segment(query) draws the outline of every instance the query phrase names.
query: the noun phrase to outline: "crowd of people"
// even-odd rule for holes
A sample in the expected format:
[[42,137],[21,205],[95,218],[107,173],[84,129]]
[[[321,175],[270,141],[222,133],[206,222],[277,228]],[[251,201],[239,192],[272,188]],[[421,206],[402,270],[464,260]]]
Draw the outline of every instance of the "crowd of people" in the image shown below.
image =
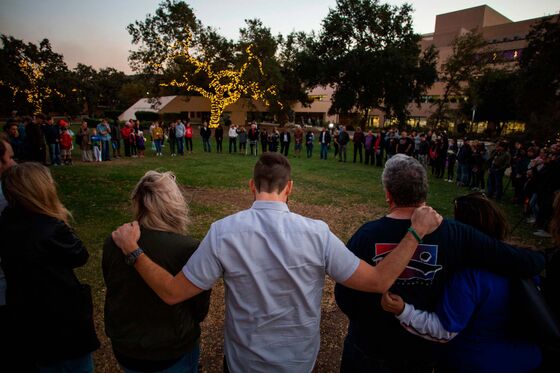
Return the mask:
[[[539,148],[536,143],[492,144],[466,139],[455,141],[444,132],[410,133],[396,129],[348,132],[344,126],[315,132],[301,128],[268,131],[252,122],[247,127],[232,125],[227,130],[229,153],[258,156],[249,188],[255,200],[251,208],[213,223],[201,243],[188,235],[189,209],[173,173],[148,171],[132,191],[133,221],[116,229],[103,246],[102,272],[106,287],[104,323],[117,362],[127,372],[198,372],[200,325],[208,312],[211,287],[222,276],[226,287],[225,308],[224,371],[310,372],[318,353],[321,298],[326,273],[336,281],[335,300],[350,321],[341,359],[341,372],[506,372],[555,371],[559,346],[516,330],[516,323],[533,323],[530,317],[515,310],[516,278],[537,276],[547,266],[542,288],[554,317],[560,317],[560,256],[557,249],[530,251],[503,242],[510,230],[501,210],[493,201],[503,198],[504,178],[509,177],[514,190],[513,202],[523,204],[542,237],[552,237],[557,248],[560,244],[560,144]],[[54,181],[46,165],[72,165],[71,150],[74,143],[81,147],[84,162],[99,162],[121,157],[143,157],[147,139],[137,120],[110,124],[106,118],[92,129],[84,121],[75,135],[67,122],[40,115],[8,121],[0,141],[0,233],[5,239],[0,247],[0,370],[55,372],[93,372],[92,352],[100,347],[94,325],[91,291],[73,272],[88,261],[88,251],[71,227],[72,216],[58,198]],[[346,162],[348,145],[353,144],[353,161],[383,167],[382,181],[390,213],[379,219],[363,224],[345,246],[323,222],[292,213],[286,204],[293,187],[288,157],[293,139],[293,155],[299,158],[305,144],[306,158],[312,158],[314,143],[319,143],[321,160],[327,160],[332,145],[335,160]],[[156,121],[147,130],[156,158],[163,155],[165,142],[170,156],[183,156],[193,151],[193,126],[178,120],[165,127]],[[454,200],[455,220],[444,220],[426,205],[429,173],[471,193]],[[199,129],[204,152],[222,152],[223,128],[210,129],[205,122]]]
[[[217,280],[223,277],[225,288],[224,372],[312,372],[319,349],[321,302],[326,273],[337,282],[335,294],[337,304],[350,320],[341,360],[341,372],[418,372],[449,371],[504,372],[555,371],[558,353],[550,353],[555,346],[519,332],[516,323],[531,324],[532,320],[514,308],[515,278],[537,276],[548,265],[543,289],[555,316],[559,316],[560,262],[557,248],[546,253],[519,248],[503,242],[507,229],[498,207],[484,193],[471,194],[454,200],[455,220],[445,220],[425,204],[428,192],[428,171],[422,162],[398,151],[387,160],[381,177],[390,213],[359,228],[345,246],[323,222],[292,213],[286,205],[294,184],[288,159],[277,152],[264,152],[258,157],[249,186],[255,200],[251,208],[214,222],[201,243],[188,235],[189,215],[187,204],[172,172],[147,171],[131,193],[133,222],[121,225],[104,241],[102,271],[106,287],[104,327],[119,365],[127,372],[198,372],[200,325],[208,312],[210,291]],[[71,227],[72,216],[59,199],[49,168],[33,161],[16,164],[8,137],[0,138],[1,209],[0,234],[5,239],[0,247],[0,317],[1,329],[0,364],[3,371],[94,372],[91,353],[100,347],[94,325],[91,291],[73,272],[88,261],[88,251]],[[560,244],[560,197],[556,197],[551,228],[556,245]]]

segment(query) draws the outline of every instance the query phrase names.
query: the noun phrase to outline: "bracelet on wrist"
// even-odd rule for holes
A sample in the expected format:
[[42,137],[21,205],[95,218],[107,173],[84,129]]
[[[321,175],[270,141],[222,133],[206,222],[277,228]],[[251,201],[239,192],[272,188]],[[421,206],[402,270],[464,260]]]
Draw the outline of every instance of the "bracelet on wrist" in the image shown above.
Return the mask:
[[420,237],[418,233],[417,234],[416,230],[411,226],[406,230],[411,233],[416,240],[417,240],[420,245],[423,241]]

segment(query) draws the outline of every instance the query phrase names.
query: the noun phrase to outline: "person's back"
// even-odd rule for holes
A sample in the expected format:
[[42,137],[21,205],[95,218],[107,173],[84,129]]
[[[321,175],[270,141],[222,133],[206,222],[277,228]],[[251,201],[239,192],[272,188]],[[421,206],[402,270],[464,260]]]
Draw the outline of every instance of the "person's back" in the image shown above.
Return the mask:
[[84,284],[80,284],[73,270],[86,264],[89,254],[81,241],[66,223],[68,212],[58,200],[54,183],[47,168],[35,163],[25,163],[14,166],[2,173],[2,182],[9,205],[0,216],[0,232],[4,240],[0,246],[1,264],[6,276],[7,286],[6,300],[9,324],[7,330],[2,330],[3,338],[10,340],[11,359],[27,359],[19,362],[22,367],[28,364],[35,364],[48,371],[49,367],[60,367],[70,359],[83,366],[85,372],[93,370],[90,352],[99,347],[93,324],[93,309],[90,288]]
[[515,335],[518,329],[513,311],[516,307],[515,296],[512,290],[512,278],[486,271],[475,269],[467,269],[455,274],[447,285],[447,289],[436,309],[436,313],[444,326],[459,334],[448,343],[443,364],[448,371],[459,372],[481,372],[496,373],[531,372],[538,368],[542,361],[542,354],[536,343]]
[[[286,203],[256,201],[251,209],[233,215],[214,223],[207,238],[212,244],[211,257],[219,263],[210,267],[196,252],[183,270],[186,276],[197,286],[204,289],[211,287],[212,279],[223,274],[213,272],[218,269],[223,272],[226,291],[226,307],[225,354],[231,371],[243,371],[243,367],[251,367],[251,371],[268,372],[308,372],[312,370],[319,348],[320,305],[326,272],[337,280],[345,280],[355,269],[356,264],[351,256],[342,256],[346,261],[329,261],[334,253],[330,252],[338,240],[330,231],[324,222],[309,219],[289,211]],[[206,248],[204,240],[199,250]]]
[[[134,268],[134,263],[124,256],[110,236],[104,243],[102,263],[103,275],[107,289],[105,303],[105,330],[111,342],[115,356],[126,372],[145,371],[177,371],[193,373],[198,371],[200,325],[208,312],[210,292],[204,292],[189,300],[173,305],[169,305],[162,301],[138,275]],[[143,253],[150,256],[155,262],[167,271],[178,273],[200,243],[187,235],[188,208],[174,175],[169,172],[148,171],[140,180],[132,193],[132,211],[142,226],[139,242]]]
[[[197,347],[201,332],[199,324],[208,313],[210,292],[203,293],[190,300],[171,307],[164,303],[137,274],[133,267],[127,265],[120,250],[109,237],[104,244],[102,264],[103,275],[107,289],[105,301],[105,330],[111,341],[112,347],[118,362],[129,369],[142,371],[148,367],[155,369],[165,369],[176,363],[185,352]],[[196,249],[198,241],[180,234],[147,229],[143,229],[139,244],[148,255],[165,269],[174,273],[179,272],[184,264]],[[143,311],[131,313],[131,309]]]

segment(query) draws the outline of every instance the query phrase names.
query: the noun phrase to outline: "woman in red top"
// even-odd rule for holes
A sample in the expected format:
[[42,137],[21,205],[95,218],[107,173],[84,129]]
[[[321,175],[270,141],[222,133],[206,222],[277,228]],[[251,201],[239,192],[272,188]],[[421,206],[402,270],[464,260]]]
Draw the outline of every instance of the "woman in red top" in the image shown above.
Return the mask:
[[193,152],[193,144],[192,140],[193,136],[193,130],[191,125],[190,122],[187,122],[185,130],[185,134],[186,150],[187,151],[191,153]]

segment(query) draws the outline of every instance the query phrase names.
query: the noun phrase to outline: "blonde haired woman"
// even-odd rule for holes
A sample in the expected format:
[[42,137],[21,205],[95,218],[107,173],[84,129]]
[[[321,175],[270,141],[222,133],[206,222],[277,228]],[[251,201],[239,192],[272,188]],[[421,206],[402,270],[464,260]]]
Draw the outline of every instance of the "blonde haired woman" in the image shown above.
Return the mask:
[[0,219],[0,235],[4,238],[0,247],[1,264],[7,279],[7,306],[10,330],[2,330],[2,338],[10,341],[9,357],[17,360],[18,371],[26,371],[22,364],[34,366],[41,372],[93,372],[91,353],[99,347],[93,324],[91,292],[88,286],[80,284],[72,269],[86,264],[89,254],[81,241],[68,225],[70,214],[58,198],[54,181],[48,169],[37,163],[24,163],[12,167],[2,173],[2,188],[8,204]]
[[140,249],[126,258],[110,237],[105,242],[102,262],[103,274],[107,288],[105,310],[105,329],[112,343],[114,353],[119,363],[126,372],[198,372],[200,325],[208,312],[210,292],[205,292],[190,300],[174,306],[167,305],[156,295],[135,271],[134,262],[141,252],[145,252],[157,263],[171,273],[178,273],[198,246],[199,242],[187,236],[188,207],[172,172],[148,171],[140,180],[132,193],[132,204],[134,219],[138,221],[141,227]]

